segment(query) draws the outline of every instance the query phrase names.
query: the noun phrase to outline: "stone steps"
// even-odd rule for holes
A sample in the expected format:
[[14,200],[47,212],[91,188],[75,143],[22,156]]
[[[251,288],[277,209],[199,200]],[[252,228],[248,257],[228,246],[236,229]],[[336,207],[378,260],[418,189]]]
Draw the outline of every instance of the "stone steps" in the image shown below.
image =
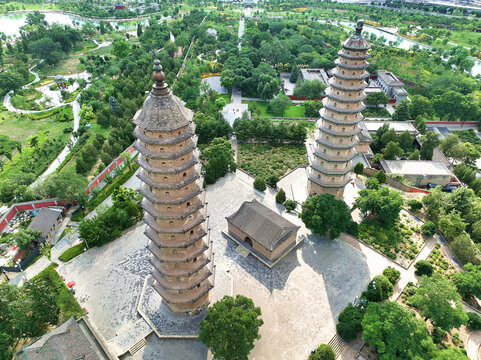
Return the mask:
[[129,352],[132,356],[137,352],[147,345],[147,342],[145,338],[142,338],[142,339],[129,349]]
[[329,342],[328,345],[330,345],[335,353],[336,354],[336,358],[341,354],[347,345],[347,343],[336,333],[333,337]]

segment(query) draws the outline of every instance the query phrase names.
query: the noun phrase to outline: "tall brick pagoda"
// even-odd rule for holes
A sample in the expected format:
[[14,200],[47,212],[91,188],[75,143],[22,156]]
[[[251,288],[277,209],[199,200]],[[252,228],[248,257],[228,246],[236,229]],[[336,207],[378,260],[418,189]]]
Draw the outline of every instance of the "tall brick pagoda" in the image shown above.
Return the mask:
[[335,60],[336,66],[333,72],[333,77],[329,80],[329,84],[320,114],[321,118],[318,122],[318,129],[315,134],[315,145],[311,147],[310,165],[308,172],[308,192],[309,196],[321,193],[328,193],[333,195],[338,199],[342,198],[345,186],[350,180],[349,174],[353,167],[352,160],[355,155],[354,147],[359,143],[357,135],[360,131],[358,124],[364,119],[360,112],[365,109],[363,101],[366,97],[364,89],[367,85],[364,79],[369,75],[366,69],[369,65],[366,60],[369,56],[368,51],[370,46],[362,34],[364,20],[358,20],[356,30],[342,45],[342,49],[338,52],[339,58]]
[[149,239],[147,247],[150,252],[151,274],[154,280],[153,286],[173,313],[186,314],[208,304],[209,300],[209,292],[213,287],[214,275],[211,244],[208,234],[205,198],[200,171],[199,152],[196,146],[197,138],[194,134],[195,126],[192,121],[193,115],[170,90],[164,81],[165,77],[159,61],[155,60],[153,79],[155,83],[139,114],[134,119],[136,126],[134,133],[137,139],[134,147],[140,152],[137,161],[141,168],[138,177],[142,182],[139,192],[144,196],[142,204],[146,226],[145,234]]

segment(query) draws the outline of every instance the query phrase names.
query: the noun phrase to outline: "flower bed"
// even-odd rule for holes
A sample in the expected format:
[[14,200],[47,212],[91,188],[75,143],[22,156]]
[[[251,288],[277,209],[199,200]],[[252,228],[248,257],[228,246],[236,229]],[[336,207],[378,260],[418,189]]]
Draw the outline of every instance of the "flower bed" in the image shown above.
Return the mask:
[[409,264],[419,252],[424,242],[424,238],[420,232],[420,228],[421,224],[417,224],[410,214],[406,211],[402,210],[398,222],[393,228],[389,229],[382,227],[378,220],[372,217],[366,218],[359,226],[359,231],[358,238],[377,249],[403,266],[408,266]]
[[279,178],[298,167],[308,167],[307,151],[304,144],[298,145],[287,144],[278,146],[273,146],[265,144],[252,144],[238,143],[238,167],[256,177],[260,176],[266,178],[275,173]]
[[454,267],[450,262],[444,251],[438,242],[435,247],[427,259],[427,261],[433,265],[435,274],[436,272],[446,277],[450,278],[456,271]]

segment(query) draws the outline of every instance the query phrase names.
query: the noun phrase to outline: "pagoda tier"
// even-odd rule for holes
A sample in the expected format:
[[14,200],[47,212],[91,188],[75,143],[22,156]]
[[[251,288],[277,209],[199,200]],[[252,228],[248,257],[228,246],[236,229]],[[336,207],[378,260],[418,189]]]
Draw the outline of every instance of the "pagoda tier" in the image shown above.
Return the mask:
[[309,196],[321,193],[328,193],[333,195],[338,199],[342,198],[345,185],[350,181],[350,176],[353,166],[351,161],[356,155],[354,148],[359,143],[358,136],[360,132],[358,125],[363,119],[361,112],[365,109],[364,101],[366,97],[364,90],[367,85],[365,79],[369,75],[366,70],[369,65],[366,60],[369,56],[367,51],[370,47],[362,35],[363,21],[359,20],[355,31],[342,45],[342,50],[338,52],[339,58],[335,60],[336,67],[333,71],[333,77],[329,80],[329,84],[320,114],[320,119],[317,123],[317,129],[315,133],[315,143],[311,147],[310,165],[308,171],[308,192]]
[[157,60],[154,67],[154,85],[150,95],[146,100],[140,113],[134,120],[136,126],[134,133],[137,139],[134,145],[139,152],[137,162],[141,168],[137,176],[143,182],[138,191],[144,196],[141,205],[145,213],[143,219],[147,226],[145,233],[149,240],[147,246],[150,253],[149,261],[152,266],[153,287],[157,291],[171,311],[177,314],[187,314],[209,303],[209,292],[213,287],[214,272],[212,246],[209,240],[208,221],[205,204],[205,194],[200,173],[199,153],[196,147],[197,139],[194,133],[195,127],[192,121],[193,113],[182,105],[179,99],[171,93],[164,81],[165,77]]

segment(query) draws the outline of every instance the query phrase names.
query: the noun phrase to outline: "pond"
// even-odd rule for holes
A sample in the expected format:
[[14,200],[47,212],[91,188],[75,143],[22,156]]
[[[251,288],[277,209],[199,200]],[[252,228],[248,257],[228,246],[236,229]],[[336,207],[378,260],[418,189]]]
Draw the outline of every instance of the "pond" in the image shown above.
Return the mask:
[[[374,34],[378,38],[383,37],[385,40],[384,44],[391,44],[396,47],[402,49],[408,50],[414,46],[414,45],[418,45],[420,49],[430,49],[431,47],[427,45],[423,45],[397,35],[368,25],[364,25],[363,32],[369,34]],[[481,60],[474,60],[474,65],[471,71],[471,76],[481,75]],[[353,28],[355,27],[355,23],[343,21],[340,21],[341,24],[348,27]]]
[[[26,24],[26,18],[28,13],[23,13],[16,13],[6,14],[0,15],[0,22],[2,25],[1,31],[8,36],[15,36],[19,34],[19,28]],[[100,22],[98,21],[87,20],[83,18],[78,16],[60,13],[50,12],[44,13],[46,21],[50,24],[54,23],[73,26],[74,25],[81,25],[85,23],[90,22],[97,26]],[[119,22],[111,22],[111,26],[119,26],[120,29],[124,29],[126,24],[122,22],[118,21]]]

